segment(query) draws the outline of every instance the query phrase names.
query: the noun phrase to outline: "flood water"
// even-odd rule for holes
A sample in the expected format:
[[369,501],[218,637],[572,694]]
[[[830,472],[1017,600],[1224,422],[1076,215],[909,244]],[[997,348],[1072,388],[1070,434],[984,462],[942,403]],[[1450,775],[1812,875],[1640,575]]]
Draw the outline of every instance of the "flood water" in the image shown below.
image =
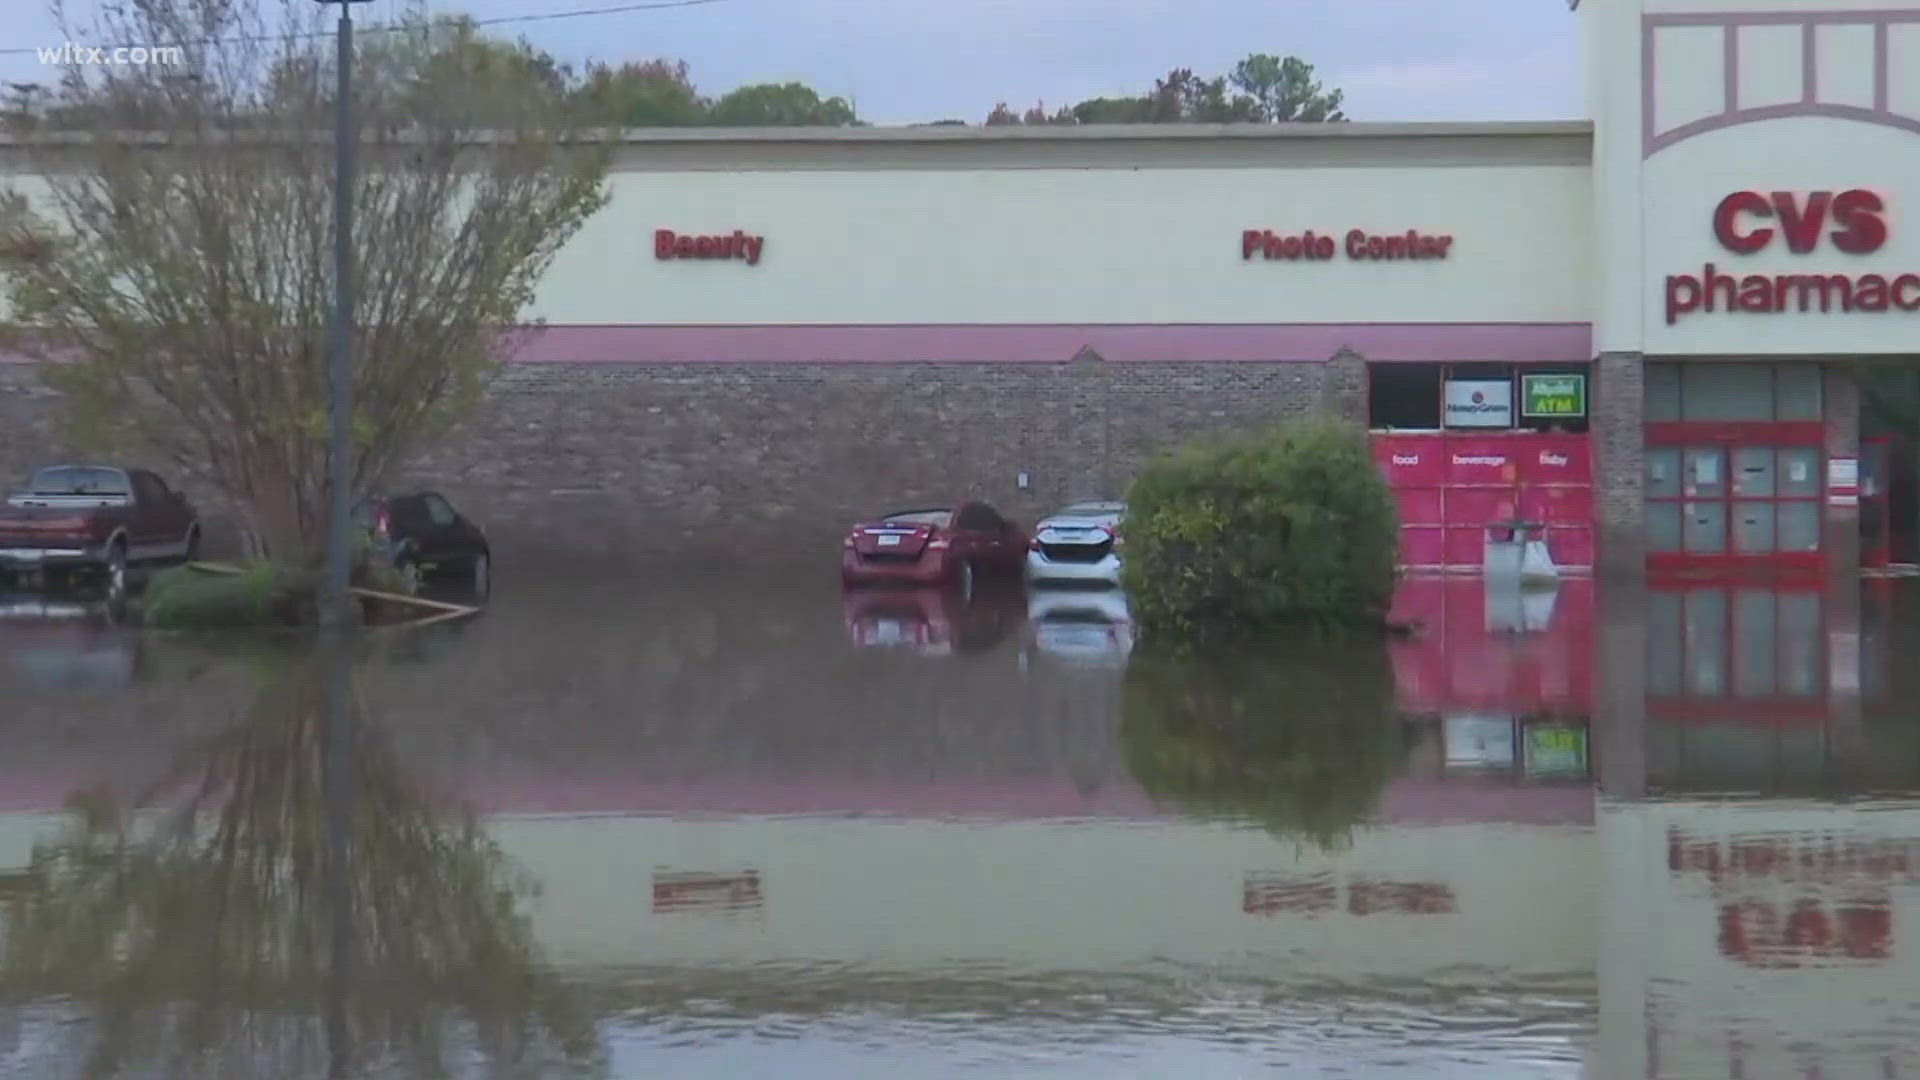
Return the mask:
[[1398,603],[1424,634],[1385,645],[1270,644],[1257,652],[1180,655],[1136,645],[1123,598],[1093,591],[961,601],[911,592],[845,599],[828,583],[722,578],[575,580],[503,573],[490,611],[472,621],[376,634],[349,653],[295,641],[182,639],[118,627],[87,606],[0,598],[0,1075],[8,1077],[1249,1077],[1920,1078],[1920,941],[1901,941],[1920,917],[1920,588],[1876,580],[1847,595],[1782,585],[1605,588],[1572,579],[1550,594],[1491,598],[1476,580],[1411,580]]

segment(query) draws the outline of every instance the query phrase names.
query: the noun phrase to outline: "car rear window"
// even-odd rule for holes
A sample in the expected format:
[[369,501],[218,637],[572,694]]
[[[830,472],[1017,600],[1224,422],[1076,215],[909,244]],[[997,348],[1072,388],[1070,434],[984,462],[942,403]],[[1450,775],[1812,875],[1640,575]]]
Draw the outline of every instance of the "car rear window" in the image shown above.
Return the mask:
[[906,525],[927,525],[939,528],[946,527],[951,521],[953,513],[951,510],[921,510],[895,513],[886,515],[883,519],[883,523]]
[[1053,516],[1061,518],[1099,518],[1116,517],[1124,512],[1124,505],[1115,503],[1082,503],[1065,506]]
[[86,495],[107,494],[132,495],[126,473],[114,469],[87,467],[54,467],[39,470],[34,474],[27,487],[28,494],[47,495]]

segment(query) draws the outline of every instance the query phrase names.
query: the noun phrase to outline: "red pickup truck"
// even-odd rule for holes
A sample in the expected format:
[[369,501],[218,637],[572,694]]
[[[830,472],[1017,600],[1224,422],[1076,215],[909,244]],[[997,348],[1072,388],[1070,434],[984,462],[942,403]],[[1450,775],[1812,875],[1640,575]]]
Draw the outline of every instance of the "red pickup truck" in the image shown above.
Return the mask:
[[149,471],[114,466],[64,465],[39,469],[21,489],[9,495],[0,511],[0,575],[59,575],[77,573],[98,575],[111,591],[124,591],[129,564],[196,557],[201,530],[193,505]]

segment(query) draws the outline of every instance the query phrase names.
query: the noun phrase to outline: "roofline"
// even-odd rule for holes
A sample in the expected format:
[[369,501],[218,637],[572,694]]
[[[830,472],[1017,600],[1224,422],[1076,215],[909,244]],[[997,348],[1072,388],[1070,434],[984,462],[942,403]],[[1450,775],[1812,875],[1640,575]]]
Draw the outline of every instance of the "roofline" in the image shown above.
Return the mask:
[[[1594,125],[1589,119],[1556,121],[1171,124],[1111,124],[1012,126],[912,125],[844,127],[664,127],[632,128],[585,136],[581,141],[616,145],[809,143],[862,144],[1033,142],[1140,142],[1258,141],[1447,138],[1532,138],[1592,136]],[[25,135],[0,132],[0,148],[79,146],[93,142],[96,132],[73,130]],[[136,145],[167,145],[166,133],[129,131],[118,140]],[[271,141],[271,132],[257,132],[244,141]],[[485,131],[473,132],[471,143],[492,142]],[[331,140],[326,132],[309,132],[317,140]]]
[[1575,137],[1592,135],[1593,123],[1587,119],[1558,121],[1309,123],[1017,125],[1002,126],[922,125],[871,127],[792,127],[758,128],[692,127],[627,129],[617,133],[615,141],[631,144],[691,143],[775,143],[1062,142],[1327,140],[1397,138]]
[[[610,149],[612,170],[623,173],[848,171],[853,170],[950,170],[1375,167],[1591,166],[1594,124],[1587,120],[1454,123],[1119,124],[1111,125],[828,127],[743,128],[671,127],[581,132],[578,145]],[[0,138],[0,156],[24,163],[41,154],[50,169],[101,137],[96,132],[62,131]],[[247,146],[308,137],[321,146],[323,133],[244,132],[235,141]],[[164,149],[169,142],[162,132],[129,132],[114,140],[120,145]],[[493,133],[473,132],[472,146],[495,141]]]

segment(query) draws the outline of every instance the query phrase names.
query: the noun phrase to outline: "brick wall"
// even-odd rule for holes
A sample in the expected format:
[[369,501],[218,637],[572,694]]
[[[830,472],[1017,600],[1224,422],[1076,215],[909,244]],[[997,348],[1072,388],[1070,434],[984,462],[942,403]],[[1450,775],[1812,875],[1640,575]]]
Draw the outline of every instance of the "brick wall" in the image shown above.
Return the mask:
[[[541,363],[512,365],[498,378],[476,415],[413,462],[399,482],[440,488],[486,526],[506,561],[553,554],[582,559],[756,553],[819,559],[851,519],[892,508],[977,495],[1029,522],[1067,499],[1116,495],[1150,454],[1198,436],[1259,425],[1324,406],[1351,413],[1352,356],[1340,362],[1113,363],[1087,350],[1063,363],[739,364],[642,365]],[[32,465],[67,454],[54,436],[56,399],[35,388],[31,368],[0,365],[0,476],[16,478]]]
[[1596,525],[1599,540],[1598,567],[1637,574],[1645,565],[1644,514],[1644,358],[1638,353],[1603,353],[1594,363],[1591,436],[1596,454]]

